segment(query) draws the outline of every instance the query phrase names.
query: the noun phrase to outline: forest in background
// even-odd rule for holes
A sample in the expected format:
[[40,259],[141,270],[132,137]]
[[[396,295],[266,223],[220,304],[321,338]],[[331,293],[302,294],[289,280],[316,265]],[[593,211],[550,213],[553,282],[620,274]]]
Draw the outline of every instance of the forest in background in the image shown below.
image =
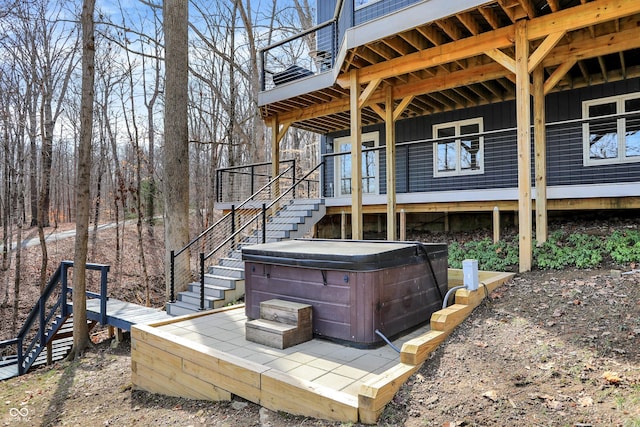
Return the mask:
[[[81,67],[82,51],[79,15],[83,2],[58,0],[0,0],[0,141],[0,206],[2,257],[0,268],[0,292],[9,297],[0,303],[13,306],[17,313],[22,283],[20,242],[28,235],[39,235],[41,257],[39,281],[28,285],[42,288],[57,265],[49,261],[45,231],[75,221],[78,150],[80,134]],[[122,262],[124,234],[118,224],[133,219],[137,226],[137,254],[142,281],[149,283],[145,260],[144,234],[154,236],[154,221],[163,214],[161,193],[164,187],[162,168],[164,96],[163,24],[162,1],[98,1],[96,5],[95,83],[91,185],[93,245],[99,223],[113,223],[115,264]],[[256,103],[259,90],[258,50],[314,24],[315,12],[306,0],[277,1],[195,0],[189,2],[189,157],[191,228],[195,234],[210,224],[215,214],[215,168],[270,161],[269,130],[260,118]],[[298,158],[303,170],[316,164],[315,135],[291,129],[281,143],[281,159]],[[292,62],[299,53],[291,51],[282,62]]]

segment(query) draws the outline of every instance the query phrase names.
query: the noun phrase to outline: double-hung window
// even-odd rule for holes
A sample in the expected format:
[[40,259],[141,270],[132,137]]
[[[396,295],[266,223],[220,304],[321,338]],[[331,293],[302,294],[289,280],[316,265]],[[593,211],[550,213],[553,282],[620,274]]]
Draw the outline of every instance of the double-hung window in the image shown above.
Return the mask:
[[632,162],[640,162],[640,93],[598,99],[583,102],[583,162],[585,166]]
[[457,175],[480,174],[484,172],[483,149],[483,122],[481,117],[472,119],[433,125],[434,141],[433,145],[434,157],[434,177],[439,177]]

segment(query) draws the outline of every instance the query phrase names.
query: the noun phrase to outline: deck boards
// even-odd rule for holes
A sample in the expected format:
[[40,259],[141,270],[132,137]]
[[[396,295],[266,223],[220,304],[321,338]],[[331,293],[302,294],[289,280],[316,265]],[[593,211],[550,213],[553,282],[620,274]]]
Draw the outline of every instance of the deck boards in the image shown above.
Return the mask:
[[[135,324],[146,324],[171,319],[172,317],[165,312],[156,308],[140,306],[140,305],[111,298],[107,302],[107,324],[127,331],[131,331],[131,326]],[[93,320],[100,321],[100,300],[96,299],[89,299],[87,302],[87,317]]]
[[10,365],[6,366],[0,367],[0,381],[6,379],[12,378],[16,376],[18,376],[18,369],[17,365]]

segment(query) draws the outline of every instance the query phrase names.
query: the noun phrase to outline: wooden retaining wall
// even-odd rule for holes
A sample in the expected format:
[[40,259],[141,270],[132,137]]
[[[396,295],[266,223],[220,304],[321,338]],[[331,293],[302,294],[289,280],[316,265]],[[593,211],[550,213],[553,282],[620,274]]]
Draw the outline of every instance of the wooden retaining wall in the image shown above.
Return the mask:
[[[481,284],[479,291],[470,292],[465,289],[457,290],[455,304],[433,314],[431,318],[431,331],[405,343],[402,348],[398,364],[361,385],[358,397],[301,379],[267,366],[246,360],[158,329],[156,327],[202,316],[214,316],[221,311],[243,309],[244,306],[234,306],[192,315],[183,316],[149,325],[136,325],[131,330],[132,344],[132,382],[134,387],[155,393],[188,398],[218,401],[229,400],[236,395],[272,410],[336,421],[351,422],[376,423],[384,408],[408,378],[418,370],[434,349],[466,318],[485,296],[485,290]],[[490,292],[511,278],[513,273],[480,272],[480,282],[486,285],[486,293]],[[462,271],[449,269],[450,287],[462,283]]]

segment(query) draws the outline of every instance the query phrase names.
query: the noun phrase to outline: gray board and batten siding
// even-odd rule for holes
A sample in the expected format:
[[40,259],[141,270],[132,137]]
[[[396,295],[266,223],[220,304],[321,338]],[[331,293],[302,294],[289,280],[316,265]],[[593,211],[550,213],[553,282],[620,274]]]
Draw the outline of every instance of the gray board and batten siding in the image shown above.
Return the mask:
[[[402,120],[396,123],[396,193],[406,193],[513,188],[517,187],[516,101],[497,103]],[[552,186],[607,184],[640,181],[640,162],[619,163],[585,166],[583,160],[582,105],[584,101],[640,92],[640,78],[635,78],[611,83],[549,94],[545,98],[547,130],[547,185]],[[484,129],[484,170],[483,174],[434,177],[432,129],[433,125],[453,122],[482,117]],[[335,157],[325,157],[324,182],[325,197],[333,197]],[[378,151],[379,194],[386,194],[386,161],[384,148]],[[336,138],[349,136],[349,130],[322,136],[322,153],[326,154]],[[363,127],[362,133],[378,132],[379,147],[386,145],[384,124]],[[532,142],[532,184],[535,185],[533,163],[535,159]],[[414,141],[428,141],[407,145],[401,144]]]

